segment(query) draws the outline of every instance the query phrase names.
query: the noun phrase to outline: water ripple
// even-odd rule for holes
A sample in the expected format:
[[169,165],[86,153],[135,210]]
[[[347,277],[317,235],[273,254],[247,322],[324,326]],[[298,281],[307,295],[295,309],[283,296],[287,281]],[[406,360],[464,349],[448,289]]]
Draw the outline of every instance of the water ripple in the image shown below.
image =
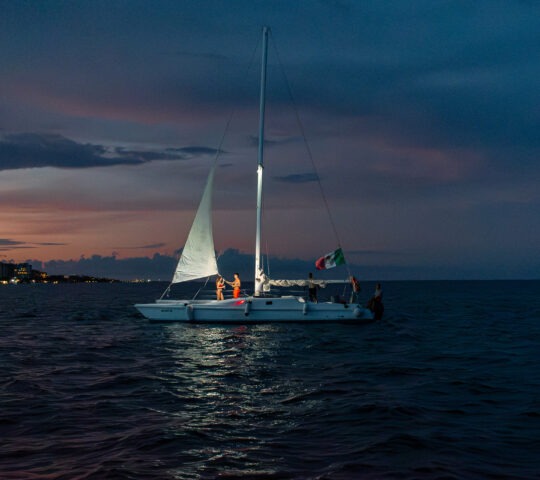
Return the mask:
[[281,325],[233,326],[179,325],[155,325],[147,323],[129,306],[138,301],[153,299],[162,285],[121,285],[11,286],[0,289],[2,304],[10,307],[0,311],[0,362],[0,478],[4,480],[37,479],[351,479],[528,479],[539,478],[540,424],[540,371],[537,367],[540,338],[540,282],[390,282],[384,287],[387,298],[385,321],[365,326]]

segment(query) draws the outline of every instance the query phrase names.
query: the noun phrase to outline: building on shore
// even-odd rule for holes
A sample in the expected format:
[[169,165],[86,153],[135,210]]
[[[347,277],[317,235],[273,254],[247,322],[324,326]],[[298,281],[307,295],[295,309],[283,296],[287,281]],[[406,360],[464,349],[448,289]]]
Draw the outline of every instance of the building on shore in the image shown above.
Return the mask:
[[0,262],[0,281],[8,281],[15,277],[15,271],[16,265],[11,263],[6,263]]
[[32,267],[30,264],[26,263],[15,264],[15,277],[19,279],[19,280],[23,280],[30,279],[32,272]]
[[[37,272],[32,269],[32,265],[28,263],[23,263],[17,264],[0,262],[0,281],[4,282],[13,281],[26,281],[31,279],[35,277],[34,272]],[[41,274],[44,272],[39,272],[37,273]]]
[[32,269],[32,265],[28,263],[17,264],[0,262],[0,284],[17,283],[51,283],[55,284],[62,283],[114,283],[119,282],[118,280],[100,277],[96,277],[84,275],[53,275],[49,276],[46,272]]

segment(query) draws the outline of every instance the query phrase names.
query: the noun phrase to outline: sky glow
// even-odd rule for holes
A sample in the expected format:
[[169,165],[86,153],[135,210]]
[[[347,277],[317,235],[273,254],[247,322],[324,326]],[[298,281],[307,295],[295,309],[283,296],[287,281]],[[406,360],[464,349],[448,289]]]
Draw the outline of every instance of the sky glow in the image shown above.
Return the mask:
[[[236,111],[216,175],[214,235],[217,251],[233,248],[250,255],[254,249],[259,56],[246,76],[246,70],[264,23],[269,26],[284,64],[349,263],[371,268],[369,275],[399,270],[398,278],[538,278],[540,270],[540,55],[540,3],[527,1],[432,2],[340,2],[321,2],[170,2],[5,2],[0,20],[0,195],[0,261],[66,261],[94,255],[117,258],[174,256],[185,240],[203,189],[207,173],[232,108]],[[310,262],[337,247],[271,43],[269,59],[263,246],[273,256]]]

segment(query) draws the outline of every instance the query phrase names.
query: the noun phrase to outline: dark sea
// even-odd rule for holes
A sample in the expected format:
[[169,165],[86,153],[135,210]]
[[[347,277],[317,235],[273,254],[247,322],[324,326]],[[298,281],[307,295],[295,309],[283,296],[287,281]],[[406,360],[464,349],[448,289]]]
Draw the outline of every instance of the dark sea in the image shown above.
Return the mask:
[[[155,300],[167,284],[100,284],[0,286],[0,479],[419,479],[540,479],[540,281],[472,281],[468,282],[387,282],[383,284],[385,311],[384,320],[367,325],[265,324],[247,326],[152,324],[140,316],[131,304]],[[362,284],[366,301],[375,284],[368,282]]]

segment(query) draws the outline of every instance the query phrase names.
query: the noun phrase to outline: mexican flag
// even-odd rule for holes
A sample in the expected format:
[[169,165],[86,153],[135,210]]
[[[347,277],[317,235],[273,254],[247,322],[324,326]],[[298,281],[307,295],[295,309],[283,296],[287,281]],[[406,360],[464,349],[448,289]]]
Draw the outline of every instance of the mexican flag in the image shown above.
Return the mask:
[[338,265],[345,264],[345,260],[344,255],[341,248],[338,249],[322,257],[315,262],[316,270],[322,270],[332,268]]

